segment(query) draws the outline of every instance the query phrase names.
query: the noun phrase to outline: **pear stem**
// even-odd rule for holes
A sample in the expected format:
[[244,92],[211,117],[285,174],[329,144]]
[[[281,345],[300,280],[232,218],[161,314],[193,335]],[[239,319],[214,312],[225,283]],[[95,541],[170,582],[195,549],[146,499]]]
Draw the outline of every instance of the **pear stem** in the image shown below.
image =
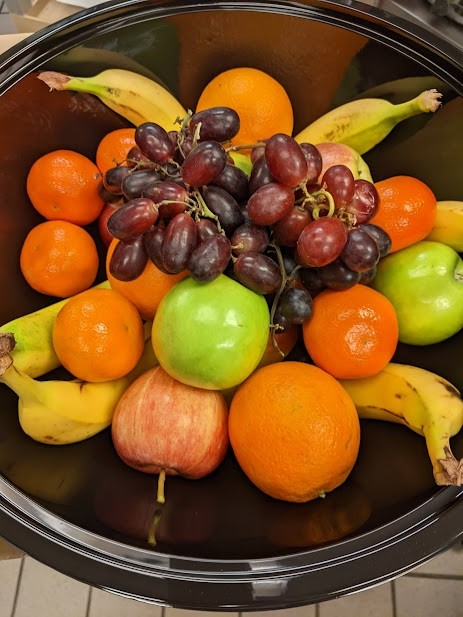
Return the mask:
[[157,491],[157,497],[156,501],[159,503],[164,504],[165,502],[165,487],[166,471],[164,467],[160,472],[158,480]]

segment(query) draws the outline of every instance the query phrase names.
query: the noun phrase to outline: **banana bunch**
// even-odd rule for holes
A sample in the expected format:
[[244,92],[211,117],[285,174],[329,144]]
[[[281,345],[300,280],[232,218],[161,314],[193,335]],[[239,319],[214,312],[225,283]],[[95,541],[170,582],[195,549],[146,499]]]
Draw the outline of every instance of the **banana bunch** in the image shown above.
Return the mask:
[[84,92],[96,96],[108,107],[137,126],[147,121],[159,123],[166,131],[179,129],[178,119],[182,119],[186,116],[187,112],[175,97],[162,85],[144,76],[129,70],[119,69],[107,69],[92,77],[75,77],[52,71],[41,72],[37,77],[49,86],[51,90],[64,90]]
[[[52,339],[52,332],[55,319],[58,313],[68,300],[64,299],[41,309],[15,319],[1,326],[0,333],[9,333],[13,335],[15,340],[15,348],[10,352],[16,368],[33,378],[41,376],[59,367],[60,363],[53,348]],[[107,289],[111,286],[107,280],[94,287]]]
[[433,228],[426,239],[443,243],[451,247],[458,252],[463,252],[463,201],[455,201],[450,200],[446,201],[437,201],[437,212]]
[[438,485],[450,485],[459,486],[463,484],[463,461],[458,461],[451,451],[450,438],[458,433],[463,425],[463,403],[460,393],[454,385],[436,374],[421,368],[404,364],[390,363],[380,373],[372,377],[353,380],[339,380],[355,403],[360,418],[381,420],[405,425],[413,431],[425,437],[429,457],[433,466],[434,479]]
[[[37,442],[58,445],[69,444],[84,440],[102,431],[110,425],[115,408],[125,390],[141,374],[157,364],[150,341],[146,341],[143,353],[136,367],[127,376],[111,381],[94,383],[77,380],[68,381],[62,380],[37,381],[16,367],[10,354],[15,346],[14,335],[7,333],[0,333],[0,380],[15,392],[19,398],[18,404],[19,422],[24,432]],[[145,338],[149,339],[150,324],[146,324]]]
[[440,105],[441,94],[435,89],[424,91],[415,98],[400,104],[393,104],[382,98],[360,98],[342,105],[328,112],[317,119],[299,133],[295,138],[299,143],[306,142],[314,144],[326,142],[340,142],[349,146],[361,155],[369,151],[386,137],[399,122],[421,113],[427,113],[436,111]]

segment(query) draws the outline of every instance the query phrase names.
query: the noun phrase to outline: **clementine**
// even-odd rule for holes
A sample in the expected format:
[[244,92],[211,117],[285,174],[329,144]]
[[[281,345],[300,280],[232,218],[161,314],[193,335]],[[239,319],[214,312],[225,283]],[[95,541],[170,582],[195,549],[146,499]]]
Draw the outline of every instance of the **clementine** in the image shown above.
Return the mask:
[[91,382],[99,382],[117,379],[126,375],[134,368],[141,356],[144,346],[144,329],[142,320],[135,306],[120,293],[110,289],[89,289],[69,299],[60,310],[55,320],[52,335],[54,349],[62,365],[77,378]]
[[42,156],[33,163],[27,175],[26,187],[29,198],[34,208],[48,220],[64,220],[80,225],[86,225],[96,220],[103,209],[104,203],[99,193],[101,175],[97,166],[89,159],[80,153],[69,150],[55,150]]
[[135,132],[135,128],[121,128],[107,133],[101,140],[98,145],[96,153],[96,164],[102,175],[109,169],[123,163],[126,159],[129,151],[132,147],[137,146],[134,138]]
[[411,245],[427,237],[433,227],[437,213],[437,203],[436,198],[432,191],[425,183],[418,179],[410,176],[395,176],[375,183],[379,198],[379,208],[370,222],[384,229],[391,236],[392,244],[390,252],[394,252]]
[[393,305],[384,295],[365,285],[358,284],[349,289],[341,291],[326,289],[313,298],[313,314],[302,326],[304,344],[314,363],[338,379],[349,379],[373,376],[379,372],[388,364],[395,352],[398,341],[398,319]]
[[148,320],[152,320],[159,304],[166,293],[178,282],[189,274],[185,271],[178,274],[167,274],[158,269],[151,260],[148,260],[146,267],[140,276],[134,280],[130,281],[121,281],[115,278],[111,273],[109,269],[110,260],[116,246],[119,241],[115,238],[111,243],[108,249],[106,261],[106,269],[107,277],[112,289],[117,290],[134,304],[137,308],[142,318]]
[[229,435],[234,454],[242,470],[259,489],[274,498],[292,502],[307,502],[333,490],[344,482],[355,464],[358,454],[360,439],[360,424],[354,403],[339,382],[320,368],[301,362],[284,361],[263,367],[254,372],[237,390],[232,400],[229,415]]
[[281,84],[266,72],[254,68],[238,67],[223,72],[216,76],[205,86],[198,100],[196,110],[200,111],[215,106],[227,106],[233,108],[238,114],[240,118],[240,130],[233,140],[233,144],[241,146],[251,144],[270,137],[276,133],[292,134],[294,121],[293,108],[287,92]]
[[93,283],[97,274],[99,263],[98,253],[94,240],[86,230],[81,227],[66,221],[46,221],[32,228],[25,238],[20,254],[20,269],[28,284],[35,290],[44,294],[62,298],[66,298],[89,288]]

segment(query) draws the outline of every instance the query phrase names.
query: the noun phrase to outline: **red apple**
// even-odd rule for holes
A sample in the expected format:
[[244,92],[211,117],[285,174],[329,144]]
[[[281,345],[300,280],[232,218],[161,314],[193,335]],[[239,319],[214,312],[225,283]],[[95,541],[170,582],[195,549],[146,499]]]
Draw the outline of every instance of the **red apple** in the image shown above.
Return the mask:
[[159,366],[142,374],[123,394],[115,411],[112,424],[112,437],[114,446],[120,458],[128,465],[142,472],[160,475],[158,497],[159,501],[163,502],[163,474],[178,475],[192,479],[204,477],[216,469],[223,460],[228,449],[228,408],[222,393],[189,386],[173,379]]
[[[267,345],[259,364],[257,368],[273,363],[281,361],[290,353],[296,344],[299,334],[299,330],[298,326],[292,326],[283,332],[276,332],[274,336],[278,347],[277,349],[274,344],[272,333],[270,333]],[[284,355],[282,355],[278,349],[279,348]]]
[[[113,236],[109,232],[107,226],[107,222],[112,213],[121,205],[118,204],[106,203],[102,211],[99,216],[97,221],[99,234],[102,241],[107,248],[113,239]],[[123,203],[121,200],[121,204]]]
[[341,143],[327,143],[315,144],[320,153],[322,158],[322,170],[318,180],[320,180],[328,168],[334,165],[345,165],[350,169],[355,179],[363,178],[368,180],[372,177],[369,175],[369,171],[366,164],[358,153],[349,146]]

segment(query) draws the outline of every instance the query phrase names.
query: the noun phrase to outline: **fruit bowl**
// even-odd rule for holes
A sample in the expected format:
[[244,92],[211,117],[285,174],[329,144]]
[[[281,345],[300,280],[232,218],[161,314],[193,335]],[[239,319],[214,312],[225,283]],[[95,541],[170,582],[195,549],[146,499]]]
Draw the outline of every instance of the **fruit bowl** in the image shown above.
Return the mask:
[[[155,547],[146,542],[156,508],[154,478],[128,469],[115,454],[108,430],[78,444],[58,447],[35,443],[19,427],[16,397],[2,386],[0,392],[0,534],[36,559],[89,584],[145,601],[183,608],[233,610],[275,609],[314,603],[371,586],[404,573],[450,546],[462,535],[463,488],[435,486],[424,439],[400,426],[363,420],[360,455],[349,480],[327,498],[301,505],[279,502],[264,495],[247,480],[231,454],[214,474],[199,481],[169,478],[169,498]],[[191,110],[204,86],[219,71],[246,64],[269,72],[285,86],[295,109],[295,130],[299,130],[333,106],[367,93],[398,103],[432,87],[443,93],[443,106],[434,118],[418,116],[403,123],[364,157],[376,181],[395,174],[410,174],[428,183],[439,200],[463,200],[460,176],[463,160],[459,137],[463,129],[463,61],[460,52],[427,32],[359,2],[229,2],[199,1],[193,3],[125,0],[103,4],[44,29],[0,57],[0,226],[2,263],[0,278],[4,292],[0,313],[2,323],[47,305],[51,299],[30,290],[19,271],[19,249],[26,233],[41,219],[28,202],[25,186],[26,173],[35,159],[51,149],[69,148],[93,158],[98,143],[108,131],[130,125],[95,98],[64,92],[57,96],[36,79],[37,70],[53,70],[86,76],[114,66],[135,71],[164,83]],[[463,332],[446,341],[422,348],[400,344],[394,360],[430,369],[463,389],[460,355]],[[463,457],[463,434],[451,439],[455,456]],[[98,280],[106,278],[101,267]]]

